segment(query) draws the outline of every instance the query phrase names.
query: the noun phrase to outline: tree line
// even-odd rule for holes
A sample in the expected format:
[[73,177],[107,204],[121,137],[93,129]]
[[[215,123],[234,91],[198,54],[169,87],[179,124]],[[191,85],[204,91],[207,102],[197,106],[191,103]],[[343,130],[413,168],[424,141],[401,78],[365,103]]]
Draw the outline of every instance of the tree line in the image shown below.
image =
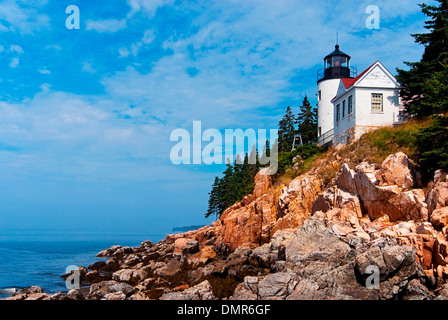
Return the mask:
[[397,79],[402,85],[400,95],[408,113],[415,118],[432,120],[429,125],[421,129],[416,133],[417,145],[419,152],[419,164],[426,180],[431,179],[435,170],[442,169],[448,170],[448,41],[448,0],[436,0],[438,5],[420,4],[421,10],[429,19],[424,23],[428,33],[413,34],[415,42],[424,46],[424,52],[420,61],[416,62],[405,62],[409,69],[397,69],[398,74]]
[[278,138],[275,142],[276,146],[271,147],[268,140],[260,154],[255,145],[249,154],[246,153],[243,160],[238,154],[233,163],[227,162],[226,168],[222,174],[222,178],[216,177],[209,193],[208,209],[205,215],[206,219],[214,214],[218,219],[226,208],[241,200],[247,195],[253,193],[255,176],[259,171],[263,167],[261,163],[267,163],[259,159],[265,157],[270,157],[271,150],[278,150],[278,155],[281,160],[276,176],[282,175],[285,171],[287,167],[292,161],[293,155],[297,153],[292,150],[295,135],[301,134],[303,143],[307,144],[313,141],[317,136],[317,109],[312,107],[306,95],[299,109],[297,115],[294,115],[292,108],[288,105],[284,117],[279,121],[278,128]]

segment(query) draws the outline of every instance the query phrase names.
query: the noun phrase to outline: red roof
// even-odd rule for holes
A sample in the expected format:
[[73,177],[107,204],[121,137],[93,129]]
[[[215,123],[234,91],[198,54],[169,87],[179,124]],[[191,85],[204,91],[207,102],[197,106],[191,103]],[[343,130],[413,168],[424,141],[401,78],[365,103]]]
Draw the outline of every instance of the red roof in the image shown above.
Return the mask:
[[350,88],[354,83],[355,83],[371,69],[378,61],[377,61],[374,63],[360,74],[355,78],[343,78],[341,79],[346,89]]
[[[377,61],[374,63],[365,70],[355,78],[342,78],[341,80],[347,90],[352,86],[362,77],[379,61]],[[335,96],[331,101],[332,101],[338,97],[339,96]]]

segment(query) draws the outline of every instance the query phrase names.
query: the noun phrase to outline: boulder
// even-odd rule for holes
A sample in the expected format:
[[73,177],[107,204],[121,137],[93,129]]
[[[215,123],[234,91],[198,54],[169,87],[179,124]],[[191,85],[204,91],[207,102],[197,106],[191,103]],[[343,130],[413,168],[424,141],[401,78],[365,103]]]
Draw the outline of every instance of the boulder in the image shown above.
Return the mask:
[[[374,220],[387,215],[391,221],[406,221],[408,220],[423,221],[428,221],[428,211],[423,190],[419,189],[414,189],[402,192],[400,187],[396,185],[377,186],[377,181],[375,177],[375,169],[363,164],[357,167],[357,171],[354,178],[358,195],[364,208],[371,219]],[[392,181],[391,178],[387,181]]]
[[446,173],[441,170],[435,171],[434,180],[428,186],[426,194],[426,200],[428,207],[429,214],[431,217],[432,212],[437,209],[445,207],[448,207],[448,181]]
[[448,222],[448,207],[442,207],[444,208],[440,208],[433,210],[430,220],[432,224],[436,229],[440,230],[447,226]]
[[[406,294],[417,296],[413,292],[418,292],[416,283],[408,289],[407,284],[414,279],[424,281],[426,276],[421,267],[417,262],[416,249],[411,246],[398,245],[396,240],[392,238],[379,238],[375,240],[360,239],[356,232],[334,232],[338,228],[343,228],[344,224],[322,219],[318,216],[314,216],[304,222],[294,234],[291,241],[285,242],[286,261],[276,261],[276,270],[282,270],[272,274],[256,276],[247,276],[242,283],[238,285],[231,299],[245,300],[250,299],[291,299],[296,300],[309,299],[336,300],[345,299],[396,299]],[[369,278],[372,274],[372,267],[377,267],[379,271],[379,281],[380,290],[367,287]],[[262,257],[268,255],[268,245],[252,250],[250,257]],[[280,243],[274,247],[282,247]],[[408,226],[411,230],[416,227]],[[355,247],[352,243],[359,243]],[[404,225],[401,229],[408,227]]]
[[160,262],[158,266],[156,264],[156,268],[154,272],[157,276],[162,277],[169,277],[175,275],[180,269],[182,265],[182,264],[181,260],[177,259],[170,259],[166,262]]
[[119,282],[112,280],[108,281],[103,281],[99,283],[92,284],[90,288],[89,297],[92,299],[100,299],[104,298],[107,294],[114,293],[122,293],[128,295],[134,292],[135,288],[127,283]]
[[117,258],[113,257],[107,260],[105,265],[100,268],[101,271],[110,272],[115,272],[115,271],[119,270],[120,266],[119,260]]
[[17,291],[11,296],[14,296],[24,294],[28,295],[31,294],[43,293],[43,289],[41,287],[37,286],[33,286],[25,288],[24,288]]
[[195,240],[189,240],[183,248],[182,251],[182,253],[186,255],[187,254],[193,254],[198,252],[199,250],[199,242]]
[[264,194],[249,205],[242,207],[235,208],[231,207],[225,210],[219,221],[221,228],[221,236],[217,241],[217,246],[228,246],[232,252],[239,246],[244,246],[254,248],[265,242],[269,242],[269,234],[263,233],[263,226],[269,226],[273,220],[275,212],[274,209],[274,199],[272,194]]
[[413,279],[408,283],[406,288],[405,293],[402,299],[405,300],[430,300],[434,299],[435,296],[422,284],[420,280],[416,279]]
[[42,288],[38,286],[33,286],[25,288],[24,288],[13,293],[11,297],[8,297],[4,299],[6,300],[49,300],[51,299],[51,295],[46,293],[44,293]]
[[380,218],[389,213],[390,209],[387,204],[390,199],[399,193],[399,189],[396,185],[392,186],[379,187],[375,185],[376,181],[373,174],[372,168],[363,163],[357,167],[357,171],[354,177],[354,179],[358,195],[364,208],[371,219],[374,220]]
[[107,249],[105,249],[101,251],[97,254],[97,257],[108,257],[112,256],[115,252],[117,250],[121,248],[123,246],[119,245],[114,245]]
[[84,300],[85,298],[81,290],[77,289],[71,289],[71,290],[67,292],[65,299],[66,300]]
[[334,208],[343,209],[354,212],[356,217],[361,218],[362,216],[362,212],[359,199],[356,195],[338,188],[335,186],[325,190],[325,191],[317,197],[312,206],[312,214],[318,211],[325,213]]
[[112,274],[112,278],[113,280],[123,282],[130,283],[128,284],[134,285],[138,284],[141,281],[148,277],[148,273],[143,269],[121,269]]
[[47,293],[33,293],[35,294],[31,294],[27,295],[25,299],[23,300],[51,300],[51,295]]
[[294,274],[292,273],[285,273],[280,272],[261,277],[246,277],[243,283],[239,284],[231,298],[231,300],[283,300],[292,293],[298,283]]
[[163,294],[160,299],[163,300],[217,300],[212,291],[212,288],[209,282],[206,280],[195,286],[180,292],[174,292]]
[[410,220],[419,221],[428,221],[428,212],[427,205],[425,201],[425,196],[423,190],[419,189],[414,189],[409,191],[399,193],[391,198],[384,204],[387,209],[387,214],[391,221],[406,221]]
[[340,171],[336,180],[336,185],[341,189],[353,194],[356,194],[356,186],[354,180],[354,178],[355,172],[349,168],[348,164],[344,163]]
[[88,269],[91,270],[99,270],[104,267],[106,266],[106,262],[104,261],[98,261],[88,266]]
[[[258,198],[267,193],[271,185],[272,177],[271,175],[265,174],[267,173],[265,169],[261,169],[255,176],[254,181],[255,187],[254,185],[253,197],[254,199]],[[245,202],[247,203],[247,199]]]
[[188,258],[188,263],[194,267],[192,268],[196,268],[200,266],[200,265],[204,265],[216,257],[216,253],[212,248],[212,246],[207,246],[203,248],[200,251],[193,255]]
[[268,268],[268,269],[272,268],[278,259],[278,252],[274,251],[271,250],[271,244],[265,244],[262,246],[258,247],[254,249],[249,257],[249,263],[253,265],[254,266],[261,268]]
[[402,152],[398,152],[398,153],[390,155],[385,159],[381,165],[381,168],[377,171],[375,176],[378,182],[379,186],[385,186],[396,185],[402,189],[407,190],[413,187],[419,179],[416,173],[415,166],[413,162]]
[[189,241],[192,241],[192,239],[182,237],[175,240],[174,245],[174,254],[177,255],[182,255],[183,248],[186,246]]

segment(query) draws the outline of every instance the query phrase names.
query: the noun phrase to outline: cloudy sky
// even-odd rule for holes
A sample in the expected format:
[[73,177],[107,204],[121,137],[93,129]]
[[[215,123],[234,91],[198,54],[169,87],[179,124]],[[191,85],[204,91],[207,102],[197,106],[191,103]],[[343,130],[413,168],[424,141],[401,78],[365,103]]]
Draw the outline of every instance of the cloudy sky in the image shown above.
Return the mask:
[[[322,66],[322,58],[334,49],[337,31],[342,50],[352,56],[352,64],[360,72],[379,59],[392,73],[406,61],[420,60],[422,49],[409,34],[423,31],[424,17],[416,1],[408,0],[339,0],[219,0],[63,0],[0,0],[0,231],[39,228],[54,230],[89,230],[127,232],[167,233],[175,226],[211,223],[202,217],[207,209],[208,192],[215,176],[222,172],[222,166],[190,165],[172,165],[169,152],[175,143],[169,141],[172,130],[183,128],[191,132],[193,121],[202,121],[202,129],[215,128],[221,130],[228,128],[275,129],[287,106],[298,107],[305,94],[316,104],[316,73]],[[366,8],[373,4],[380,8],[380,30],[366,29]],[[80,12],[80,29],[66,29],[66,7],[76,5]]]

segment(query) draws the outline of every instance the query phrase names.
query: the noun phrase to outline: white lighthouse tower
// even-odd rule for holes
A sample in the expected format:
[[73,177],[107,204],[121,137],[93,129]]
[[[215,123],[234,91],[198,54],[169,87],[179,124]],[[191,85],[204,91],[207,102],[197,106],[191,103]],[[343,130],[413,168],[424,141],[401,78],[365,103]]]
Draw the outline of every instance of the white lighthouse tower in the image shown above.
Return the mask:
[[337,93],[340,82],[342,78],[352,78],[356,77],[357,70],[350,67],[350,61],[351,57],[340,50],[338,44],[337,44],[334,51],[324,58],[324,69],[319,70],[318,75],[318,142],[320,145],[324,145],[332,141],[334,132],[334,106],[332,102]]

